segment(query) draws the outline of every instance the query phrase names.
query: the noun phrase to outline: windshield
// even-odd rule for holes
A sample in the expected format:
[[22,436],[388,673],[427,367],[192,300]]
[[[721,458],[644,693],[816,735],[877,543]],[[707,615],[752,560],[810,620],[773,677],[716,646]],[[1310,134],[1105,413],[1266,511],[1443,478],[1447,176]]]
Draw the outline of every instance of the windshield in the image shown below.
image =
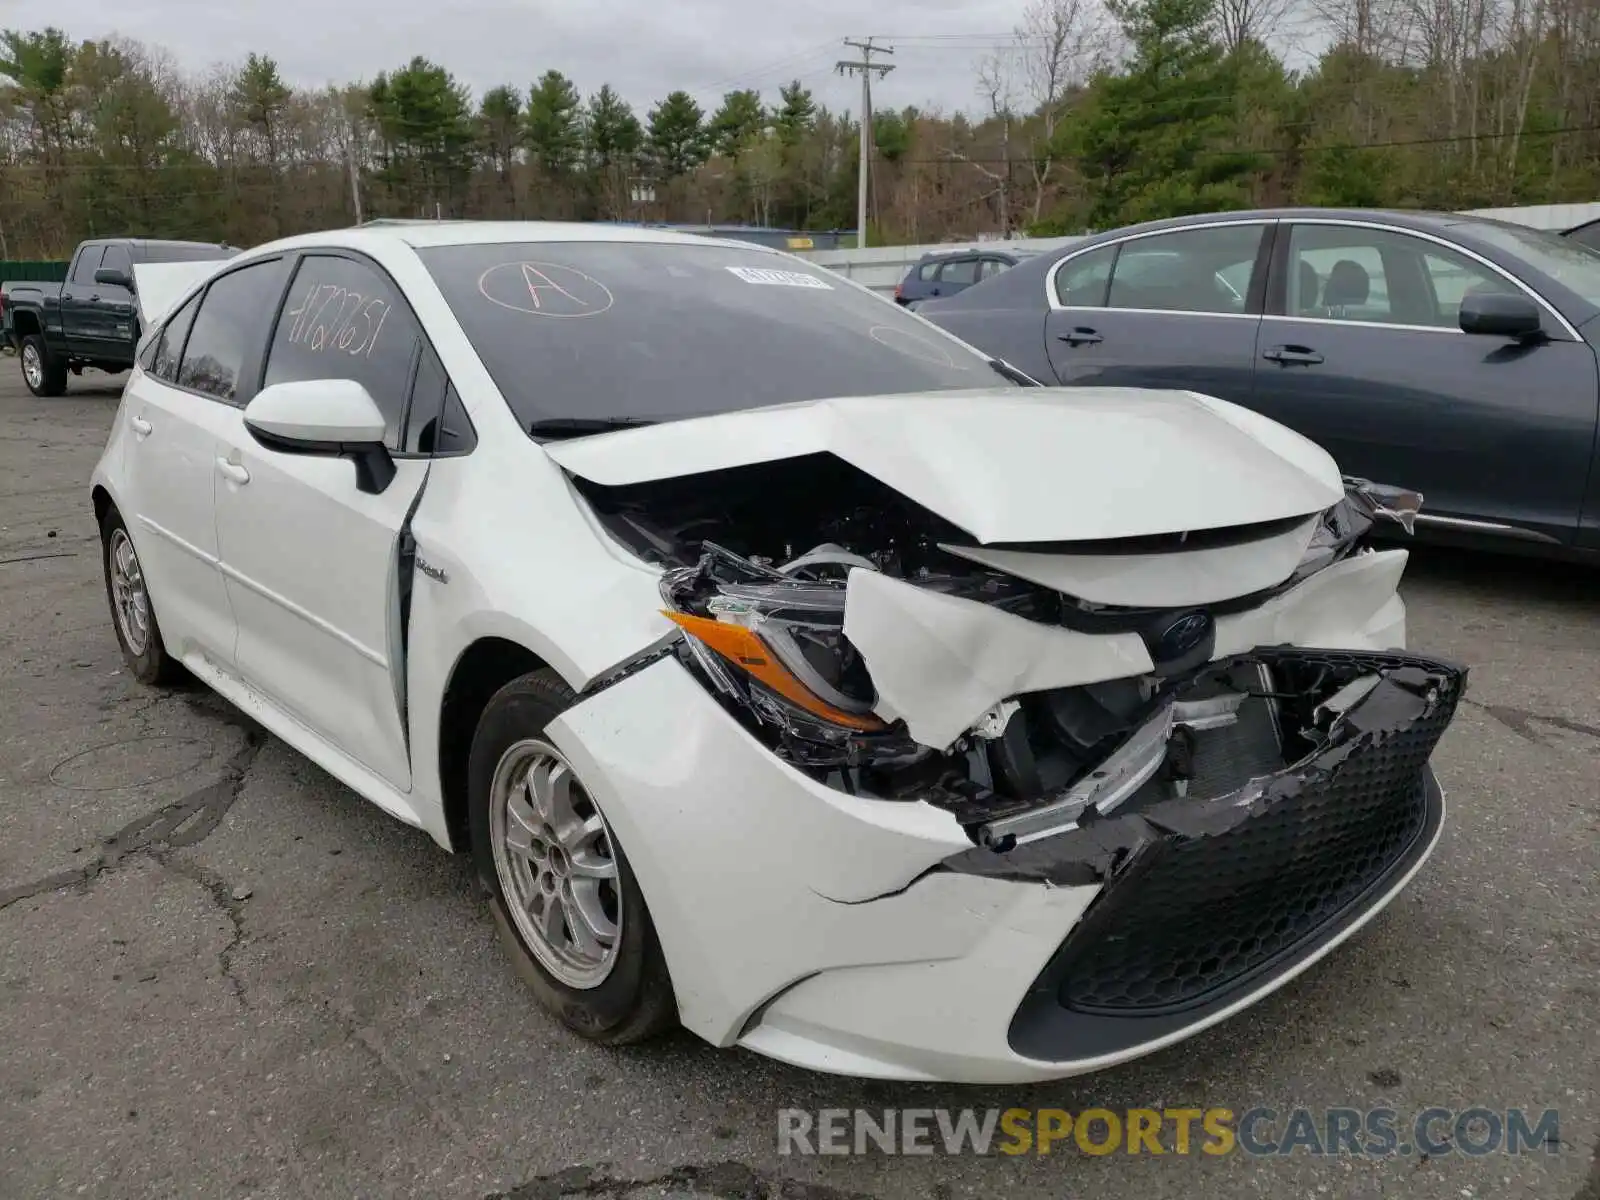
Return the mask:
[[580,241],[429,247],[417,250],[489,372],[525,429],[544,422],[658,421],[832,397],[1013,386],[985,358],[883,299],[862,293],[822,268],[750,248],[693,244]]
[[1471,232],[1480,239],[1520,257],[1530,266],[1555,280],[1591,304],[1600,307],[1600,252],[1566,238],[1533,229],[1500,223],[1483,222],[1470,225]]

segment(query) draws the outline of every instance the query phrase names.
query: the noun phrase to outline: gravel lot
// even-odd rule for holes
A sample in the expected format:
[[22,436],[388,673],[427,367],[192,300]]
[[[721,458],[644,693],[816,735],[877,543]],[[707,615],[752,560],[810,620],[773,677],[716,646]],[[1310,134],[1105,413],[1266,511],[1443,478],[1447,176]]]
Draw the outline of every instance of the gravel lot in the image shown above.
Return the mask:
[[[1413,646],[1470,663],[1472,692],[1435,759],[1451,810],[1440,849],[1413,887],[1352,943],[1256,1009],[1199,1038],[1110,1074],[1033,1088],[890,1087],[816,1076],[681,1036],[623,1053],[579,1043],[541,1016],[501,955],[465,864],[387,818],[203,690],[163,696],[123,673],[107,610],[86,483],[116,405],[118,380],[86,376],[61,400],[29,397],[14,359],[0,357],[0,1075],[0,1197],[342,1196],[897,1197],[1585,1197],[1600,1200],[1600,1055],[1600,572],[1419,550],[1407,580]],[[787,1107],[1175,1107],[1370,1108],[1385,1103],[1407,1116],[1430,1106],[1559,1109],[1559,1153],[1418,1158],[1084,1155],[1068,1145],[1047,1156],[779,1157],[776,1114]]]

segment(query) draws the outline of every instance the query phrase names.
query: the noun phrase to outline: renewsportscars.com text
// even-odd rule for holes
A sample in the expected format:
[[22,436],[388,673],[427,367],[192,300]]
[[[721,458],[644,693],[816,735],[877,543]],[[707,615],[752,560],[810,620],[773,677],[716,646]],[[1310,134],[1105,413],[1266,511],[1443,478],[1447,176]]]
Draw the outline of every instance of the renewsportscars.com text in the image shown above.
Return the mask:
[[1387,1157],[1559,1153],[1559,1113],[1555,1110],[1429,1107],[1405,1115],[1391,1108],[1251,1109],[1165,1107],[1118,1110],[1095,1108],[1074,1112],[1064,1109],[787,1109],[778,1111],[779,1154],[1017,1155],[1054,1153],[1174,1155],[1327,1156]]

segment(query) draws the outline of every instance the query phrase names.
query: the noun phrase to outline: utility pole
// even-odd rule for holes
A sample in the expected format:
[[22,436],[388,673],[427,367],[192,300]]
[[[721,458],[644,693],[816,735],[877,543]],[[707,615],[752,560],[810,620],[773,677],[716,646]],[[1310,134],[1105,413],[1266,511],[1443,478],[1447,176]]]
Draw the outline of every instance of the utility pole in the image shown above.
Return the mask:
[[348,136],[346,143],[346,156],[352,195],[355,212],[355,222],[358,227],[363,223],[362,207],[358,172],[354,150],[355,131],[354,125],[347,126]]
[[881,78],[894,69],[893,65],[872,62],[873,54],[894,54],[893,50],[886,47],[874,47],[872,38],[868,37],[865,42],[845,39],[844,44],[861,51],[861,61],[840,61],[835,65],[839,73],[846,76],[859,73],[862,80],[862,105],[860,127],[858,198],[858,249],[867,245],[868,173],[871,148],[871,127],[872,113],[870,84],[874,72]]

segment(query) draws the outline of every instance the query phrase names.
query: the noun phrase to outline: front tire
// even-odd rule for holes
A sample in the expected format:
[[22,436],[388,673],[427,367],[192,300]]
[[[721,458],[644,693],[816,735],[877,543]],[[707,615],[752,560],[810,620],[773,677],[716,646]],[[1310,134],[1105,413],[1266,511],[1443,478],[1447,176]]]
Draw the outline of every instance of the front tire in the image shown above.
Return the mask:
[[65,360],[56,360],[49,352],[42,335],[32,334],[22,338],[20,353],[24,381],[33,395],[47,398],[60,396],[66,393],[68,370]]
[[576,1033],[599,1044],[618,1045],[638,1042],[671,1028],[677,1021],[676,1003],[657,934],[625,852],[571,764],[545,735],[546,726],[573,703],[574,694],[553,670],[544,669],[513,680],[491,698],[478,723],[468,763],[472,847],[476,868],[489,896],[495,923],[518,971],[543,1006]]
[[168,655],[150,599],[140,563],[124,521],[116,509],[111,508],[102,522],[102,557],[106,592],[120,649],[131,673],[143,684],[161,686],[180,682],[185,674],[182,665]]

